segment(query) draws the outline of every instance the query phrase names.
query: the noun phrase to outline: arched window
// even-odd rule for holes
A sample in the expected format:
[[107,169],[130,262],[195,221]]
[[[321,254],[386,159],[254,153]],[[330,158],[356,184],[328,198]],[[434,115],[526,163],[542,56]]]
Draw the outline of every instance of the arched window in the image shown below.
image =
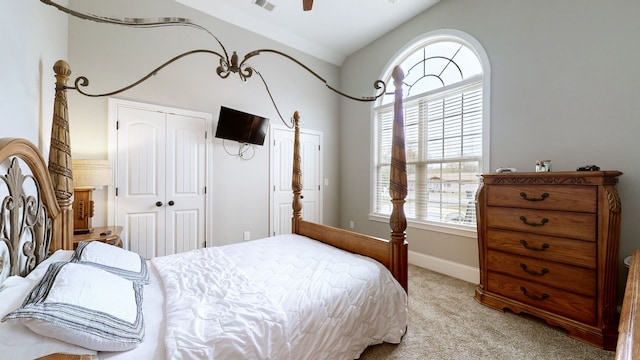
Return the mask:
[[[403,87],[408,184],[408,193],[405,211],[408,221],[476,227],[474,197],[478,187],[478,175],[484,171],[484,165],[488,160],[488,86],[489,76],[486,56],[478,43],[465,34],[449,31],[445,34],[428,35],[413,43],[385,69],[383,79],[392,87],[391,71],[396,64],[400,65],[405,74]],[[390,215],[391,209],[388,190],[393,114],[393,92],[382,96],[374,106],[374,186],[372,206],[374,215]]]

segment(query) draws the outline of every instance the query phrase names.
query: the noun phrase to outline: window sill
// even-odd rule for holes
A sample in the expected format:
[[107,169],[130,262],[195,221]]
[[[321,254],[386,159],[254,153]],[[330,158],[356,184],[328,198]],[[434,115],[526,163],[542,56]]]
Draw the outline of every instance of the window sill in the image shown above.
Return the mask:
[[[421,222],[413,220],[407,220],[407,226],[410,228],[439,232],[449,234],[476,239],[477,239],[477,229],[474,227],[452,225],[433,223]],[[380,222],[388,223],[390,217],[373,214],[369,214],[369,220]]]

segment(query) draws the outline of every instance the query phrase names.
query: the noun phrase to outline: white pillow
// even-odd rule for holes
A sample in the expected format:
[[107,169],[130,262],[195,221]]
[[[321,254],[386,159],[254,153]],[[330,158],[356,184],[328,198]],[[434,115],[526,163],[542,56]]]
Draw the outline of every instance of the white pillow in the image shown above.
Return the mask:
[[41,281],[29,293],[20,307],[3,317],[2,321],[21,323],[36,333],[97,351],[123,351],[136,347],[144,339],[144,325],[142,313],[142,284],[134,282],[92,266],[66,262],[52,263]]
[[[48,337],[37,334],[30,330],[20,323],[1,322],[0,325],[0,354],[10,354],[11,359],[35,359],[47,355],[55,353],[95,355],[97,351],[91,350]],[[6,279],[0,286],[0,319],[8,313],[18,308],[30,291],[37,283],[39,279],[31,279],[17,276],[13,276]],[[45,271],[49,264],[42,265]],[[33,271],[41,269],[40,265]],[[35,272],[32,271],[29,276]]]
[[149,278],[146,261],[143,257],[136,253],[118,247],[97,241],[89,241],[87,242],[80,242],[75,251],[70,261],[80,263],[97,267],[115,274],[135,282],[139,282],[144,284],[148,284]]
[[39,264],[36,268],[31,271],[25,278],[33,280],[36,282],[42,278],[46,272],[50,264],[57,262],[64,262],[69,261],[74,253],[72,250],[60,250],[62,249],[56,251]]

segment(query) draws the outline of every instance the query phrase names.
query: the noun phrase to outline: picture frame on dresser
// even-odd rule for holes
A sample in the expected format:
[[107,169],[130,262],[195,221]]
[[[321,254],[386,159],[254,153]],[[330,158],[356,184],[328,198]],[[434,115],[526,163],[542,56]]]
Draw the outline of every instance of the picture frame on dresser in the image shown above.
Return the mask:
[[617,277],[621,208],[620,200],[616,187],[621,171],[592,171],[588,172],[542,172],[483,174],[476,198],[480,275],[480,282],[476,288],[474,297],[480,303],[499,310],[508,309],[517,313],[527,313],[566,330],[569,336],[607,350],[615,350],[618,335],[617,294]]

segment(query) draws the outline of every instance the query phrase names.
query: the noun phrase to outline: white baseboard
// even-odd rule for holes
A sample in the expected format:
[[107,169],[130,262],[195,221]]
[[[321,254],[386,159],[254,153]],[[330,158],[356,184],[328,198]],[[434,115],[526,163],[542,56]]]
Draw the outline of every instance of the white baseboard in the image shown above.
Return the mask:
[[421,267],[440,273],[466,281],[471,283],[478,284],[480,276],[479,273],[479,269],[474,267],[457,263],[416,252],[408,251],[408,263]]

